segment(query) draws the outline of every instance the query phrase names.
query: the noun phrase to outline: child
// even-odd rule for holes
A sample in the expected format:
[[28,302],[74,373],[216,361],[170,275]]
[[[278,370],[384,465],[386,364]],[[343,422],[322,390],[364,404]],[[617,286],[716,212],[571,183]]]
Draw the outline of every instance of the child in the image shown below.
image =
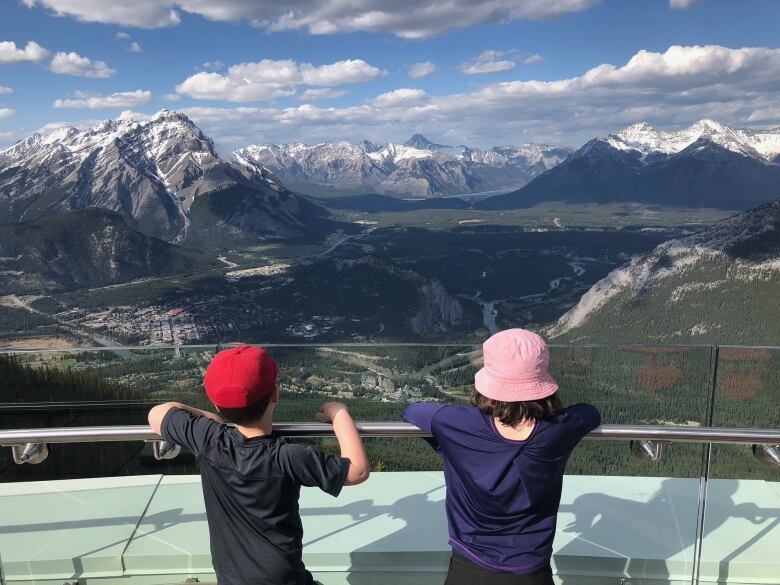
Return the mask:
[[445,585],[503,584],[552,585],[551,557],[565,465],[573,449],[584,436],[600,424],[600,416],[595,407],[582,403],[564,409],[556,393],[558,388],[548,372],[549,353],[544,340],[533,332],[512,328],[492,336],[483,344],[484,366],[476,375],[471,407],[418,403],[407,406],[403,416],[406,420],[433,435],[443,456],[445,481],[447,486],[446,509],[453,552]]
[[[368,463],[361,439],[345,405],[334,402],[324,404],[317,415],[318,420],[332,424],[341,448],[341,457],[322,454],[309,447],[292,443],[271,433],[273,410],[278,402],[277,365],[264,350],[249,346],[241,346],[218,353],[207,369],[204,380],[207,395],[222,416],[177,403],[162,404],[150,409],[149,425],[165,439],[186,447],[196,455],[199,464],[210,535],[212,561],[220,585],[272,584],[277,585],[311,585],[314,581],[302,562],[302,524],[297,505],[301,486],[315,486],[336,497],[344,485],[361,484],[369,475]],[[224,425],[222,418],[236,426]]]

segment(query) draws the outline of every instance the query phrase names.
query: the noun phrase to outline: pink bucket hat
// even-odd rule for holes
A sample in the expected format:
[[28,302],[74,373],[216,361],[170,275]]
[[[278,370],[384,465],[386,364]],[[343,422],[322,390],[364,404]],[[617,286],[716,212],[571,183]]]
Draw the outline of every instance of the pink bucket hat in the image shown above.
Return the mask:
[[483,343],[484,367],[478,371],[475,377],[475,386],[478,392],[488,398],[504,402],[513,402],[537,400],[550,396],[558,390],[558,386],[548,372],[549,356],[547,345],[540,336],[532,332],[517,328],[502,331],[492,336]]

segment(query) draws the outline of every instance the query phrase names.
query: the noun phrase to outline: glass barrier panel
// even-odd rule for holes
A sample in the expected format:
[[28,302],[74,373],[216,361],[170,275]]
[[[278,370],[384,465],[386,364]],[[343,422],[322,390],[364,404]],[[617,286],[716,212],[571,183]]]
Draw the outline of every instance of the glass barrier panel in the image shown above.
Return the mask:
[[[627,442],[584,441],[571,458],[563,491],[554,562],[559,582],[572,585],[600,584],[605,579],[649,579],[664,583],[690,583],[693,564],[698,490],[704,451],[700,444],[668,444],[659,463],[640,462],[632,455]],[[151,405],[171,399],[208,408],[201,377],[218,347],[184,346],[177,348],[133,348],[23,353],[2,357],[0,428],[142,424]],[[325,400],[345,401],[358,420],[399,420],[404,406],[413,400],[468,404],[473,388],[473,376],[482,365],[481,347],[471,345],[375,345],[273,346],[267,348],[280,365],[281,401],[275,414],[278,421],[308,421]],[[706,347],[551,347],[551,369],[564,403],[591,402],[601,410],[604,423],[701,425],[707,420],[711,350]],[[436,538],[413,539],[405,527],[436,526],[443,516],[441,461],[424,440],[409,438],[368,439],[366,443],[373,471],[406,472],[400,480],[395,473],[377,474],[370,484],[377,493],[349,490],[349,513],[341,519],[350,526],[384,517],[386,526],[369,535],[362,533],[366,549],[379,552],[394,542],[417,542],[427,554],[446,555],[446,542],[426,549]],[[197,468],[193,457],[185,452],[172,460],[156,461],[148,443],[53,445],[48,459],[41,465],[14,465],[8,449],[3,449],[0,473],[3,482],[103,477],[110,483],[113,476],[161,477],[167,487],[160,495],[183,488]],[[334,514],[330,504],[312,501],[303,512],[307,528]],[[171,524],[149,530],[176,532],[182,525],[160,499],[161,513],[170,515]],[[312,440],[321,450],[336,451],[335,439]],[[203,504],[177,501],[177,515]],[[126,550],[144,550],[140,543]]]
[[[639,346],[627,347],[555,347],[551,348],[551,372],[559,384],[561,396],[565,404],[588,402],[597,406],[601,412],[603,424],[630,424],[700,426],[706,424],[709,405],[710,368],[712,351],[710,347]],[[701,478],[703,450],[702,445],[681,443],[663,445],[664,452],[659,462],[652,464],[640,461],[631,455],[625,443],[609,441],[584,441],[575,451],[566,470],[571,474]]]
[[[701,557],[701,583],[780,583],[780,467],[768,465],[754,456],[750,445],[713,445],[710,462]],[[720,347],[719,354],[713,426],[780,429],[780,348],[752,348]],[[780,454],[780,446],[775,446],[775,453]]]

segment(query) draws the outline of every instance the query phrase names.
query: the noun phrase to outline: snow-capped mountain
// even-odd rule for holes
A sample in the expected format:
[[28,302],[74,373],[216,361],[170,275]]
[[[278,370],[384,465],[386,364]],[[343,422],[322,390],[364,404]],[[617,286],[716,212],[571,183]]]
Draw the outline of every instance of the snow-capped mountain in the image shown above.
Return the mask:
[[623,342],[693,340],[724,342],[776,343],[780,341],[780,306],[777,299],[780,288],[780,201],[775,201],[742,214],[726,219],[697,234],[663,243],[650,253],[633,258],[629,263],[613,271],[595,285],[547,332],[551,336],[576,341]]
[[[69,211],[93,207],[119,212],[131,226],[145,233],[171,241],[181,241],[191,237],[193,212],[218,194],[227,191],[231,193],[231,205],[268,206],[264,235],[298,234],[306,219],[300,217],[312,204],[285,191],[268,174],[219,159],[212,142],[184,115],[166,109],[147,119],[126,119],[108,120],[85,130],[65,126],[47,134],[36,134],[0,151],[0,213],[9,221],[32,220]],[[243,229],[236,222],[222,217],[216,221],[228,221],[230,228]],[[231,215],[223,197],[221,213]],[[236,189],[247,201],[236,201]]]
[[505,146],[483,150],[462,146],[449,146],[433,143],[419,133],[403,144],[395,143],[380,145],[365,141],[358,145],[347,142],[329,142],[313,145],[299,143],[283,145],[253,145],[234,151],[235,161],[252,169],[268,169],[291,189],[317,194],[325,189],[345,193],[376,193],[415,197],[445,196],[518,187],[560,162],[570,153],[569,149],[533,144],[528,144],[517,147]]
[[524,207],[546,200],[562,200],[574,202],[613,202],[618,201],[732,209],[747,209],[780,197],[780,128],[768,129],[733,128],[710,120],[703,120],[686,129],[678,131],[658,131],[646,124],[635,124],[615,134],[590,140],[565,161],[515,192],[490,198],[481,203],[482,208],[491,209]]
[[659,131],[644,123],[635,124],[617,133],[602,139],[615,148],[626,151],[633,150],[638,151],[646,157],[657,154],[670,155],[679,153],[694,143],[702,139],[710,141],[728,150],[746,155],[773,161],[780,153],[780,128],[765,129],[733,128],[709,119],[704,119],[687,128],[677,131]]

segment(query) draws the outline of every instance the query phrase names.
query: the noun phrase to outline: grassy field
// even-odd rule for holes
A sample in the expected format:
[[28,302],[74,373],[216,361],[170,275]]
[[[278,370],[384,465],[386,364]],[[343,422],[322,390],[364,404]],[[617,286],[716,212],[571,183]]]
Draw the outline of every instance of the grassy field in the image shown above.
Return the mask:
[[342,212],[344,219],[351,221],[375,221],[378,227],[420,227],[444,229],[482,225],[516,226],[532,229],[554,229],[564,227],[612,228],[617,229],[632,227],[686,227],[693,230],[701,229],[721,219],[733,215],[738,212],[706,208],[692,209],[633,204],[571,204],[560,202],[547,202],[526,209],[497,211],[461,210],[421,210],[405,212]]

